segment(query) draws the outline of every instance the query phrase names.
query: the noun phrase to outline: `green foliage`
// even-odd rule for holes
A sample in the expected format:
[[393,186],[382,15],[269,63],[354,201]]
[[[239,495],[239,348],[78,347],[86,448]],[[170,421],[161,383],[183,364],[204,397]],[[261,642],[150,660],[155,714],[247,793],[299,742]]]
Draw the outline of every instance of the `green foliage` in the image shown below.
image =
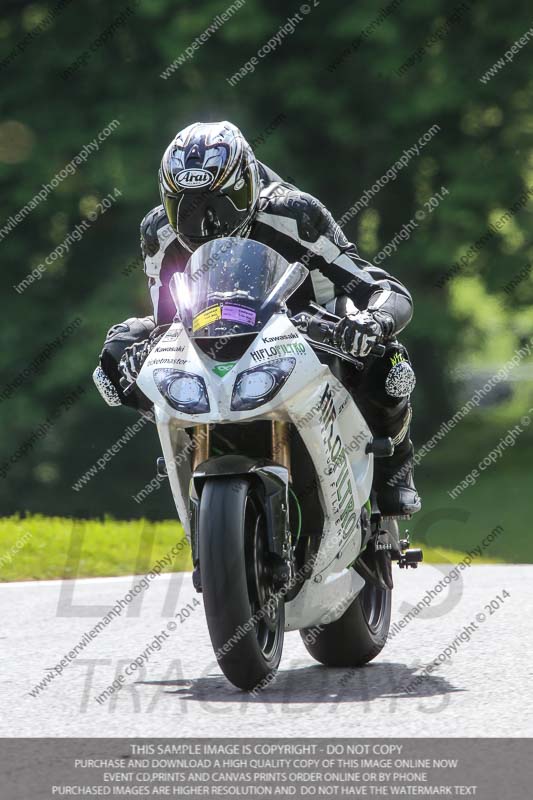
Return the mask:
[[518,398],[509,404],[508,411],[501,407],[493,415],[488,425],[482,411],[474,412],[448,434],[444,442],[422,460],[416,471],[417,483],[423,502],[422,511],[402,526],[410,531],[412,540],[424,549],[424,561],[457,563],[460,559],[444,551],[451,550],[466,553],[479,545],[496,526],[503,527],[503,533],[484,551],[483,558],[488,562],[533,563],[533,542],[527,522],[531,484],[530,455],[533,444],[533,435],[527,427],[513,446],[501,450],[501,456],[480,474],[482,476],[453,499],[449,494],[496,447],[507,432],[519,422],[524,403]]
[[[26,510],[93,517],[106,513],[168,518],[175,514],[168,487],[163,487],[138,508],[130,498],[152,478],[159,447],[150,425],[79,493],[70,486],[110,446],[133,419],[131,412],[106,408],[92,387],[91,377],[107,327],[119,320],[151,310],[145,278],[139,268],[127,276],[121,271],[138,256],[139,221],[158,201],[157,170],[162,151],[177,130],[195,120],[232,119],[252,141],[281,113],[286,118],[258,148],[258,156],[278,172],[319,197],[338,218],[435,123],[441,131],[371,202],[371,211],[357,215],[344,228],[348,237],[359,241],[362,254],[371,259],[442,185],[451,193],[384,265],[413,291],[416,314],[404,337],[416,365],[415,434],[421,442],[457,407],[448,375],[452,366],[505,360],[531,328],[532,275],[507,294],[503,288],[533,255],[530,200],[454,279],[438,289],[436,282],[533,181],[531,43],[485,85],[478,79],[531,25],[527,11],[499,0],[473,7],[403,75],[397,71],[453,11],[444,0],[402,2],[361,41],[357,39],[381,12],[372,1],[321,0],[269,56],[233,88],[227,81],[300,7],[275,0],[249,0],[165,81],[159,76],[227,7],[216,0],[139,0],[128,18],[93,51],[89,48],[128,6],[128,0],[85,0],[68,4],[1,70],[0,171],[3,225],[115,118],[121,123],[115,132],[0,242],[3,267],[3,346],[0,356],[1,390],[78,314],[84,320],[82,329],[9,399],[3,400],[2,465],[58,405],[65,392],[81,384],[87,392],[0,480],[0,507],[5,514]],[[7,2],[0,27],[0,63],[57,2]],[[12,289],[56,247],[96,203],[117,187],[122,197],[21,295]],[[61,75],[89,50],[87,62],[66,79]]]

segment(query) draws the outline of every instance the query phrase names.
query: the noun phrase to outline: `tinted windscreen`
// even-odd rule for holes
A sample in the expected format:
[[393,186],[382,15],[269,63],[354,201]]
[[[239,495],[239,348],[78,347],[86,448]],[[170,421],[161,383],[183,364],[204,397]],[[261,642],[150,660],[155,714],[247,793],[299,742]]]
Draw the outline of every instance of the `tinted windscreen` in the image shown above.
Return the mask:
[[275,251],[263,244],[249,239],[235,238],[220,238],[207,243],[194,252],[184,272],[173,276],[170,287],[178,312],[178,316],[193,337],[218,337],[249,334],[260,329],[276,311],[281,309],[287,298],[304,279],[308,271],[301,265],[291,265]]

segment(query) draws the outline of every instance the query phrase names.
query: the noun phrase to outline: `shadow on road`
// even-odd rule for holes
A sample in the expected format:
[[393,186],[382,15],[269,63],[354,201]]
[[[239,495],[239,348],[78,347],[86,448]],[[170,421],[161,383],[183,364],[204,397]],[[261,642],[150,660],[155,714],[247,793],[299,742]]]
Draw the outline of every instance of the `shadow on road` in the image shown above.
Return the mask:
[[442,696],[463,691],[452,686],[444,677],[433,674],[415,683],[419,667],[396,663],[374,663],[361,668],[335,669],[317,665],[281,670],[274,681],[255,695],[238,690],[229,683],[222,674],[210,674],[194,679],[181,678],[173,680],[151,681],[140,681],[139,684],[162,686],[165,694],[178,695],[180,699],[203,702],[264,703],[276,704],[369,702],[380,698],[403,699],[416,699]]

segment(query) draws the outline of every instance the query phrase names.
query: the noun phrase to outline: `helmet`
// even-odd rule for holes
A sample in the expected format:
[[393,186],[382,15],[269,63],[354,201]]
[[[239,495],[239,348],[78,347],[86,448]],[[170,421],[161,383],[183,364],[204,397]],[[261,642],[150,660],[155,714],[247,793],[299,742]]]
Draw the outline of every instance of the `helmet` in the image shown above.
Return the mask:
[[218,237],[248,235],[259,196],[260,184],[258,164],[251,148],[238,128],[227,121],[215,123],[194,123],[178,133],[163,155],[159,176],[161,198],[170,224],[176,233],[179,241],[191,253],[205,242]]

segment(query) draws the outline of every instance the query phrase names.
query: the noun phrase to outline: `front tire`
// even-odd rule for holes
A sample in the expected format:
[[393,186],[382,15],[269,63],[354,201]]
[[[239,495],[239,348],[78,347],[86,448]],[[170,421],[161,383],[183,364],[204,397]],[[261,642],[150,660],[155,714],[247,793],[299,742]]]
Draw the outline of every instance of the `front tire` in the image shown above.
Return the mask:
[[206,480],[202,491],[198,528],[200,569],[205,610],[210,637],[220,668],[231,683],[243,690],[252,690],[262,682],[273,678],[280,661],[284,637],[284,600],[276,600],[271,585],[268,561],[265,517],[261,502],[250,480],[242,478],[215,478]]

